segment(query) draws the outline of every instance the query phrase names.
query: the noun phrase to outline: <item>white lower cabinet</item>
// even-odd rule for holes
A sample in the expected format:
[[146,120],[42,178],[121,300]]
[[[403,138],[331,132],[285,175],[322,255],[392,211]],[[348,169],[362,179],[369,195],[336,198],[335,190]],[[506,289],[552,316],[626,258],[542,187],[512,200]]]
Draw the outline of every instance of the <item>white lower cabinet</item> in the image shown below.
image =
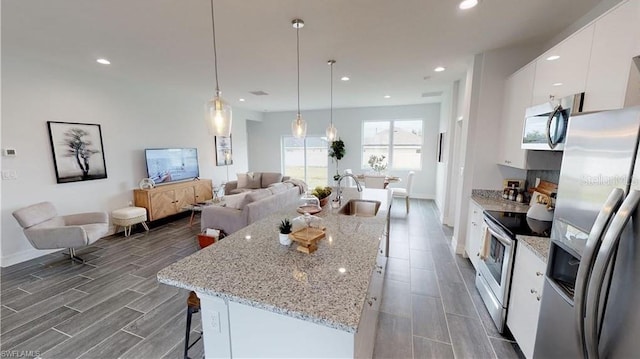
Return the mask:
[[517,247],[511,287],[507,318],[507,325],[511,331],[516,341],[527,358],[532,358],[534,349],[540,309],[540,300],[542,296],[542,290],[544,282],[544,275],[546,268],[546,264],[527,247],[523,244],[519,243]]
[[473,266],[477,270],[480,259],[479,255],[484,233],[484,227],[483,208],[472,200],[471,199],[469,209],[467,235],[465,243],[465,250]]

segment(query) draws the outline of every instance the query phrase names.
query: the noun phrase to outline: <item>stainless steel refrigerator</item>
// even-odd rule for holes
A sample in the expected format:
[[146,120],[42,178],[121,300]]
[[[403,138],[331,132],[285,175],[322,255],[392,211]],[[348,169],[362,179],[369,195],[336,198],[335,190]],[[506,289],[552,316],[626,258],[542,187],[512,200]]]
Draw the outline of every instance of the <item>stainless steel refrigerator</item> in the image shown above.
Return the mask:
[[559,183],[551,237],[551,246],[543,292],[534,353],[534,358],[628,358],[640,356],[640,212],[637,207],[640,200],[640,162],[638,148],[640,132],[640,106],[626,109],[585,114],[572,117],[569,122]]

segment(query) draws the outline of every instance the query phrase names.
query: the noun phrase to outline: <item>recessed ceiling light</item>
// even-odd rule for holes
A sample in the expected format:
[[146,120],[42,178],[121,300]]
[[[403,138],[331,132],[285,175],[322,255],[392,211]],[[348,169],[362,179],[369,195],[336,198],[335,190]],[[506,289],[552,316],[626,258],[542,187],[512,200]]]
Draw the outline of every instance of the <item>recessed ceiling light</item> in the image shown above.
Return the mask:
[[100,58],[95,61],[97,62],[104,65],[109,65],[112,63],[108,60],[103,58]]
[[478,0],[464,0],[459,3],[459,8],[463,10],[465,10],[470,9],[474,7],[478,4]]
[[558,83],[553,83],[552,86],[561,86],[564,84],[560,82],[556,82]]
[[553,61],[558,59],[561,57],[558,55],[552,55],[548,57],[547,56],[546,60],[551,61]]
[[342,79],[340,80],[344,81],[348,81],[351,79],[347,76],[344,76],[340,78]]
[[391,98],[391,96],[389,95],[385,95],[384,98],[387,99]]
[[445,68],[441,66],[439,66],[435,68],[434,71],[437,72],[441,72],[445,71]]
[[341,267],[342,268],[340,268],[337,270],[341,273],[345,273],[346,272],[346,268]]
[[244,98],[240,98],[239,101],[241,102],[245,102],[245,99]]

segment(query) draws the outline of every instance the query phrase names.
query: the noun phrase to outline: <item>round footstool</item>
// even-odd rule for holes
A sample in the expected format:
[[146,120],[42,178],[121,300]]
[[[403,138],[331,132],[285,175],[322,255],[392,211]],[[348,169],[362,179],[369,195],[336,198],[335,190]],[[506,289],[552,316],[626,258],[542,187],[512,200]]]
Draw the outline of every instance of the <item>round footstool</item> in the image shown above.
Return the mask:
[[128,207],[124,208],[115,210],[111,213],[113,223],[116,227],[116,233],[119,226],[124,227],[124,232],[126,238],[131,234],[131,229],[133,225],[138,223],[142,224],[146,231],[150,231],[146,223],[147,217],[147,213],[145,208],[137,207]]

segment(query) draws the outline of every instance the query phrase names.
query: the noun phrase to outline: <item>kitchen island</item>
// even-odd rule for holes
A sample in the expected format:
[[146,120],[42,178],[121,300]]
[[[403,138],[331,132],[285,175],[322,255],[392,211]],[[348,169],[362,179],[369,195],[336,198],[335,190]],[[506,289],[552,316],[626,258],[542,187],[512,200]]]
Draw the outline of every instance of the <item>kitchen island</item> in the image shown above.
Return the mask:
[[370,357],[373,349],[385,262],[384,250],[387,239],[388,219],[391,197],[388,190],[365,189],[362,193],[350,188],[344,190],[342,206],[350,199],[378,200],[382,203],[375,217],[359,217],[342,215],[328,205],[317,216],[323,218],[323,225],[326,229],[326,237],[318,242],[318,251],[308,254],[297,251],[295,243],[286,247],[279,243],[277,226],[282,218],[293,218],[299,216],[295,209],[275,214],[248,226],[212,246],[206,248],[158,272],[158,280],[163,283],[195,291],[200,299],[205,351],[206,358],[225,357]]

